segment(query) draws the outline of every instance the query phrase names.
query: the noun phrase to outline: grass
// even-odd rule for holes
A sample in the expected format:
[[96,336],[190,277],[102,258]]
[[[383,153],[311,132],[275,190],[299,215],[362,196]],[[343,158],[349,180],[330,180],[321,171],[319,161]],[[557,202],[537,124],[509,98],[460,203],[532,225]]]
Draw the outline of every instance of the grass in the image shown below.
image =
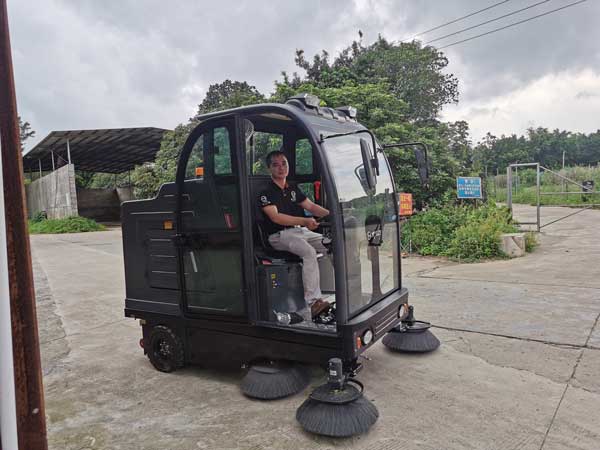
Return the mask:
[[526,232],[525,235],[525,246],[526,252],[532,252],[538,245],[537,235],[535,233],[531,232]]
[[[540,204],[544,206],[580,206],[588,204],[600,204],[600,194],[578,194],[567,194],[545,195],[540,195]],[[533,206],[537,205],[537,193],[535,185],[528,187],[522,187],[513,191],[512,196],[513,203],[528,204]],[[506,188],[498,188],[493,196],[490,197],[491,200],[505,202],[507,198]],[[540,186],[540,192],[548,194],[555,192],[561,192],[561,185],[551,185],[549,186]],[[566,187],[572,192],[575,192],[581,188]]]
[[29,230],[30,234],[51,234],[72,233],[98,231],[106,230],[105,226],[97,223],[94,220],[78,216],[71,217],[60,219],[45,219],[42,217],[36,217],[29,221]]

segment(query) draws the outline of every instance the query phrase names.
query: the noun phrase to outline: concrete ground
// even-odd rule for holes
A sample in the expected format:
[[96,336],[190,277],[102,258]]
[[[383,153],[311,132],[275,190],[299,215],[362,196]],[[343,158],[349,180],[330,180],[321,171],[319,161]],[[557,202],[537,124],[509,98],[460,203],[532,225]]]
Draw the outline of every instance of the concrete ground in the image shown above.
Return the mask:
[[[310,391],[272,403],[246,399],[239,391],[241,373],[189,368],[168,375],[154,370],[137,345],[142,331],[135,321],[123,317],[124,280],[120,229],[87,234],[32,236],[32,242],[50,449],[113,449],[330,449],[343,448],[378,450],[501,449],[600,449],[600,252],[600,211],[588,211],[543,229],[540,248],[523,258],[476,264],[456,264],[436,259],[412,257],[403,260],[404,282],[409,287],[418,318],[432,321],[443,346],[433,354],[409,356],[390,353],[380,342],[367,352],[360,378],[366,385],[366,395],[379,408],[380,418],[367,435],[349,439],[320,438],[303,432],[295,419],[295,411]],[[543,208],[544,222],[571,212],[562,208]],[[530,207],[517,207],[517,216],[524,217],[536,211]],[[322,373],[315,370],[312,387],[323,383]]]

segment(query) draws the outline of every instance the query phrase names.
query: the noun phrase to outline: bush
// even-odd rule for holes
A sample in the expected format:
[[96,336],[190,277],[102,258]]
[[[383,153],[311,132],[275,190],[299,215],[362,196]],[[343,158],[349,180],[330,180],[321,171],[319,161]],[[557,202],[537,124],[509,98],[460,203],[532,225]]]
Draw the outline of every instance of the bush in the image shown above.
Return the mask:
[[31,220],[31,222],[37,223],[47,219],[47,215],[46,211],[38,211]]
[[490,203],[479,207],[458,205],[437,207],[416,215],[403,228],[402,240],[404,245],[408,244],[409,239],[420,254],[427,255],[445,256],[455,259],[470,261],[504,256],[499,249],[499,243],[500,235],[504,233],[517,232],[516,227],[512,223],[509,209]]
[[532,232],[527,232],[525,235],[525,244],[526,252],[531,252],[537,247],[538,243],[536,234]]
[[29,232],[32,234],[48,234],[71,233],[97,231],[101,231],[107,228],[91,219],[78,216],[75,216],[62,219],[48,219],[36,221],[37,215],[34,219],[29,221]]

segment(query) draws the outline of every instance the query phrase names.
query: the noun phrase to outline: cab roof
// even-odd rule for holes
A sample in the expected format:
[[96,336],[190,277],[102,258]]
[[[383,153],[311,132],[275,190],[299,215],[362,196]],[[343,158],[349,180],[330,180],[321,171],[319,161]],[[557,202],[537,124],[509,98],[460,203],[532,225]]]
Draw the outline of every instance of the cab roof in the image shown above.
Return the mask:
[[264,118],[271,118],[277,120],[291,120],[296,119],[303,122],[318,133],[340,133],[366,129],[363,125],[357,122],[356,118],[349,117],[341,111],[337,109],[322,106],[310,107],[304,105],[291,99],[286,104],[276,103],[268,103],[239,107],[221,111],[204,114],[196,117],[196,119],[202,122],[211,119],[239,114],[247,116],[258,115]]

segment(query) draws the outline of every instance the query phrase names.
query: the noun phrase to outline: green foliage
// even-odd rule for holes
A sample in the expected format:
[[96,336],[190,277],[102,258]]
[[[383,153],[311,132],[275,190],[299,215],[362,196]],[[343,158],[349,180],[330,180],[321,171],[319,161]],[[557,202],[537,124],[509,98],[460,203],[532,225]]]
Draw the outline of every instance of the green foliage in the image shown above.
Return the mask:
[[105,230],[105,227],[91,219],[78,216],[74,216],[61,219],[45,219],[45,218],[37,216],[33,219],[29,221],[29,230],[30,234],[49,234],[72,233],[96,231],[100,231]]
[[536,234],[532,232],[526,232],[525,235],[525,244],[526,252],[531,252],[538,246],[538,242]]
[[180,124],[172,131],[166,132],[163,136],[159,150],[153,163],[147,163],[137,167],[132,171],[131,176],[132,182],[134,186],[134,194],[136,198],[149,198],[154,197],[162,184],[174,181],[180,153],[183,146],[189,134],[198,123],[191,121],[187,124]]
[[358,85],[385,82],[389,84],[389,91],[396,99],[401,100],[408,106],[407,117],[409,121],[430,121],[436,119],[443,105],[458,102],[458,81],[455,76],[444,72],[448,64],[447,58],[433,47],[422,47],[418,41],[407,43],[393,43],[380,36],[372,45],[364,46],[361,41],[355,41],[346,48],[330,63],[328,54],[325,50],[313,57],[312,63],[306,60],[303,50],[296,50],[295,63],[307,72],[304,81],[296,73],[291,81],[284,72],[284,83],[296,87],[305,81],[320,88],[339,87],[352,83]]
[[210,112],[223,110],[236,107],[264,102],[265,98],[255,87],[250,85],[246,82],[232,81],[228,79],[223,82],[210,85],[204,100],[199,104],[197,116]]
[[94,172],[89,172],[76,170],[75,175],[76,187],[86,189],[90,187],[93,181],[95,174]]
[[517,232],[516,228],[511,222],[510,212],[505,208],[499,207],[492,203],[478,207],[458,205],[459,206],[448,205],[432,208],[411,218],[403,228],[402,240],[405,246],[410,239],[421,255],[430,255],[445,256],[463,261],[472,261],[505,256],[499,250],[499,239],[501,234],[506,233]]
[[126,172],[118,174],[86,172],[82,171],[76,171],[76,186],[80,188],[89,189],[104,189],[113,188],[116,186],[120,187],[129,185],[129,174]]
[[596,164],[600,163],[600,130],[587,135],[582,133],[573,133],[556,129],[552,131],[541,127],[528,129],[526,135],[522,136],[514,135],[497,137],[488,133],[484,139],[474,148],[474,163],[478,170],[492,174],[497,171],[504,172],[509,164],[516,163],[538,162],[546,167],[556,170],[562,167],[563,151],[564,153],[566,166]]
[[33,217],[33,218],[29,220],[33,223],[38,223],[42,221],[47,220],[47,215],[45,211],[38,211]]
[[[540,204],[544,206],[573,205],[584,205],[588,203],[600,203],[600,194],[583,194],[581,186],[572,182],[564,180],[560,177],[550,172],[545,171],[541,173],[540,190],[543,195],[540,196]],[[535,169],[520,169],[518,173],[514,173],[512,199],[514,203],[537,205],[537,192],[536,181],[537,175]],[[594,180],[596,192],[600,189],[600,167],[568,167],[557,172],[567,178],[579,184],[586,180]],[[499,175],[488,180],[488,192],[489,198],[495,201],[506,201],[507,196],[506,181],[506,175]],[[565,191],[576,193],[570,194],[558,194]]]
[[35,131],[31,129],[31,126],[29,122],[23,122],[23,121],[19,115],[18,119],[19,125],[20,139],[21,151],[23,151],[25,141],[29,139],[30,138],[35,136]]
[[404,119],[409,106],[403,100],[399,99],[392,94],[390,85],[386,82],[358,84],[351,81],[346,84],[338,87],[320,87],[309,82],[291,86],[285,83],[276,83],[276,90],[270,101],[285,102],[289,97],[301,93],[311,93],[319,97],[322,101],[322,106],[338,107],[346,105],[354,106],[358,111],[358,118],[361,123],[371,129],[375,129],[392,122],[398,122]]

